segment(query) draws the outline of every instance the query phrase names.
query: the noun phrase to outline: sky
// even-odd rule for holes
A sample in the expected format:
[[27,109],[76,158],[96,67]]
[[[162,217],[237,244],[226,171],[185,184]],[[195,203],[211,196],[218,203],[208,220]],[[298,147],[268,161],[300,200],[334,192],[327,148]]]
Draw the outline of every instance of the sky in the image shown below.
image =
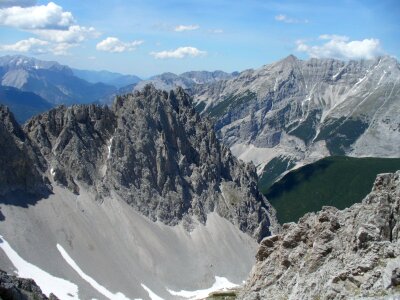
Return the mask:
[[192,70],[220,70],[231,72],[254,68],[277,61],[291,54],[301,59],[329,57],[345,60],[352,59],[369,59],[382,55],[400,56],[400,0],[361,1],[351,0],[322,1],[216,0],[55,0],[51,1],[35,0],[0,0],[0,55],[20,54],[46,60],[54,60],[75,68],[94,70],[106,70],[128,74],[134,74],[144,78],[165,72],[181,73]]

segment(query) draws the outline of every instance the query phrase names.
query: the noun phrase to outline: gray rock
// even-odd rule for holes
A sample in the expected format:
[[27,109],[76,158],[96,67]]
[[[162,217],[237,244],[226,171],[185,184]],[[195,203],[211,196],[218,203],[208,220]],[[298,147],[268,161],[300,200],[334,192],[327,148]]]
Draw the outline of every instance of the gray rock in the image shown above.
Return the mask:
[[38,150],[32,143],[20,127],[7,107],[0,105],[0,195],[1,196],[17,191],[22,191],[31,194],[44,195],[50,191],[50,187],[49,182],[42,172],[46,167],[46,162],[42,159]]
[[280,61],[254,70],[247,70],[230,79],[197,86],[194,92],[194,100],[198,107],[202,107],[202,113],[215,118],[217,134],[224,144],[229,146],[235,155],[246,161],[253,161],[261,172],[266,163],[279,156],[289,158],[299,164],[310,163],[330,155],[396,157],[400,155],[399,148],[400,100],[398,91],[400,87],[400,67],[398,61],[391,57],[381,57],[373,60],[345,61],[330,59],[311,59],[303,62],[292,55]]
[[18,278],[20,277],[10,275],[5,272],[0,270],[0,299],[7,300],[59,300],[53,293],[48,297],[43,294],[39,286],[37,286],[34,280],[30,279]]
[[238,298],[243,299],[343,299],[369,297],[376,299],[385,296],[399,295],[400,240],[398,235],[400,223],[399,217],[400,201],[400,171],[394,174],[384,174],[378,175],[371,192],[362,202],[342,211],[336,209],[332,207],[325,207],[319,213],[310,213],[301,218],[298,223],[283,224],[281,234],[265,238],[261,242],[256,258],[257,262]]
[[208,119],[201,119],[192,106],[191,98],[181,88],[168,92],[157,90],[149,84],[140,92],[117,97],[112,109],[95,105],[77,105],[67,108],[62,106],[32,118],[24,125],[24,130],[46,163],[46,175],[54,182],[63,185],[78,194],[81,188],[92,191],[100,202],[105,197],[115,194],[153,221],[160,221],[170,226],[183,222],[189,230],[194,222],[206,223],[208,213],[215,211],[258,240],[271,234],[272,229],[277,227],[273,209],[257,189],[257,175],[254,165],[247,165],[237,160],[217,139],[213,129],[213,125]]

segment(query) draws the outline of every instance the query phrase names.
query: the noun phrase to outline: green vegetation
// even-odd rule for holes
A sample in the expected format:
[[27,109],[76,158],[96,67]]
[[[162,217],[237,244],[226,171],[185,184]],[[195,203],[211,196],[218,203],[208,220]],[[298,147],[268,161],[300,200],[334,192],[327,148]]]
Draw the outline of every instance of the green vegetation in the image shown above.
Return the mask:
[[206,107],[206,103],[202,101],[198,103],[195,107],[196,112],[200,114],[204,109]]
[[368,124],[359,119],[347,119],[343,116],[342,118],[333,120],[323,127],[315,141],[326,139],[327,147],[332,155],[344,155],[346,149],[358,139],[364,132],[368,128]]
[[219,291],[213,292],[205,299],[210,300],[232,300],[236,299],[237,295],[236,291],[234,290],[230,290],[226,291]]
[[[284,223],[298,220],[302,216],[306,213],[318,211],[324,206],[334,206],[340,209],[348,207],[357,202],[359,202],[371,191],[372,185],[378,173],[394,172],[400,169],[400,158],[355,158],[339,156],[337,157],[328,157],[290,172],[264,192],[267,198],[276,209],[279,222]],[[262,183],[260,179],[261,190],[263,191]]]
[[267,193],[268,189],[284,172],[294,167],[295,163],[291,159],[286,157],[279,156],[274,158],[270,161],[267,164],[264,168],[263,172],[259,180],[258,185],[260,190],[263,194]]
[[249,101],[256,98],[256,94],[252,92],[248,91],[244,93],[239,95],[237,95],[229,96],[214,106],[210,108],[209,108],[207,112],[209,116],[214,117],[220,117],[224,115],[228,110],[229,108],[235,106],[233,107],[237,108]]
[[297,127],[288,133],[301,139],[307,144],[313,139],[316,133],[315,123],[317,119],[317,114],[320,113],[316,110],[310,112],[306,119]]

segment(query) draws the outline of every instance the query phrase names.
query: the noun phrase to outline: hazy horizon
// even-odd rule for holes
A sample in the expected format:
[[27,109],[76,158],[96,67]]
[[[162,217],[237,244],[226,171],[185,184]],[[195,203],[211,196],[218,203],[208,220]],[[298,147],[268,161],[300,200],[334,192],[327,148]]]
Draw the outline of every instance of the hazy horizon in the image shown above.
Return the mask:
[[134,74],[144,78],[166,72],[180,73],[193,70],[219,70],[230,72],[254,68],[277,61],[291,54],[301,59],[312,57],[328,57],[340,59],[367,59],[382,55],[399,57],[400,41],[400,26],[397,19],[400,14],[400,2],[391,0],[383,1],[353,1],[343,0],[333,4],[320,3],[320,1],[245,1],[184,1],[180,0],[160,1],[104,1],[85,1],[61,0],[52,2],[39,0],[5,0],[0,3],[0,31],[2,36],[0,55],[19,54],[35,57],[42,60],[54,60],[78,69],[104,70],[126,74]]

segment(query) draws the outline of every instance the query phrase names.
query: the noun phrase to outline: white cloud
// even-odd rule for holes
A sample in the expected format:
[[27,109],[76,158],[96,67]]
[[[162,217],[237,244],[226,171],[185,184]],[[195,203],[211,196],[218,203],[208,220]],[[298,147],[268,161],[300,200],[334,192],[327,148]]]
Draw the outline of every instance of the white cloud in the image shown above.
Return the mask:
[[349,37],[336,35],[328,35],[326,34],[319,37],[320,40],[327,41],[321,45],[314,45],[314,46],[306,44],[306,42],[301,40],[297,41],[297,51],[303,52],[307,53],[310,57],[321,58],[353,59],[371,59],[384,53],[381,47],[379,40],[374,38],[350,41]]
[[54,42],[61,43],[70,43],[74,44],[82,42],[89,38],[96,38],[101,34],[92,27],[85,27],[77,25],[71,25],[68,29],[64,30],[53,30],[43,29],[30,31],[44,39]]
[[17,6],[23,7],[32,6],[36,4],[38,2],[35,0],[0,0],[0,8],[10,7]]
[[199,29],[201,27],[198,25],[179,25],[175,27],[174,30],[175,31],[177,32],[190,31]]
[[275,20],[280,22],[289,23],[307,23],[310,22],[306,19],[302,20],[293,18],[291,18],[283,14],[282,14],[275,16]]
[[206,53],[208,52],[202,51],[194,47],[180,47],[176,49],[168,51],[153,52],[149,53],[157,59],[176,58],[192,57],[195,57],[208,54]]
[[52,2],[51,2],[46,5],[23,7],[16,6],[0,9],[0,25],[8,26],[26,30],[41,29],[66,29],[75,23],[74,19],[71,12],[67,12],[61,7]]
[[212,29],[208,31],[211,33],[217,34],[221,34],[225,32],[221,29]]
[[14,44],[12,44],[0,45],[0,51],[21,52],[25,53],[29,52],[39,54],[48,52],[48,47],[46,47],[50,44],[46,41],[41,40],[34,38],[30,38],[28,39],[19,41]]
[[19,41],[13,44],[0,45],[0,51],[15,52],[37,54],[41,54],[52,53],[55,55],[67,55],[68,51],[67,50],[73,47],[77,47],[77,44],[61,43],[53,43],[35,38],[29,38],[24,40]]
[[[47,46],[47,52],[51,52],[57,55],[66,55],[70,48],[79,46],[80,43],[90,38],[96,38],[101,34],[92,27],[85,27],[77,24],[71,12],[66,11],[60,6],[50,1],[47,5],[35,5],[37,0],[0,0],[0,26],[7,26],[30,32],[38,37],[38,39],[32,38],[18,42],[14,45],[25,45],[25,49],[30,42],[41,40],[47,42],[47,45],[41,45],[40,51],[45,53],[44,46]],[[26,52],[33,52],[33,46]],[[18,50],[9,50],[13,52]]]
[[131,42],[123,42],[118,39],[119,38],[113,37],[107,37],[107,38],[97,44],[96,47],[97,50],[111,52],[115,53],[119,53],[127,51],[132,51],[136,49],[137,47],[143,43],[144,42],[140,40],[136,40]]
[[68,55],[68,50],[71,48],[78,46],[78,44],[62,43],[56,43],[55,45],[54,43],[50,49],[50,51],[55,55]]

